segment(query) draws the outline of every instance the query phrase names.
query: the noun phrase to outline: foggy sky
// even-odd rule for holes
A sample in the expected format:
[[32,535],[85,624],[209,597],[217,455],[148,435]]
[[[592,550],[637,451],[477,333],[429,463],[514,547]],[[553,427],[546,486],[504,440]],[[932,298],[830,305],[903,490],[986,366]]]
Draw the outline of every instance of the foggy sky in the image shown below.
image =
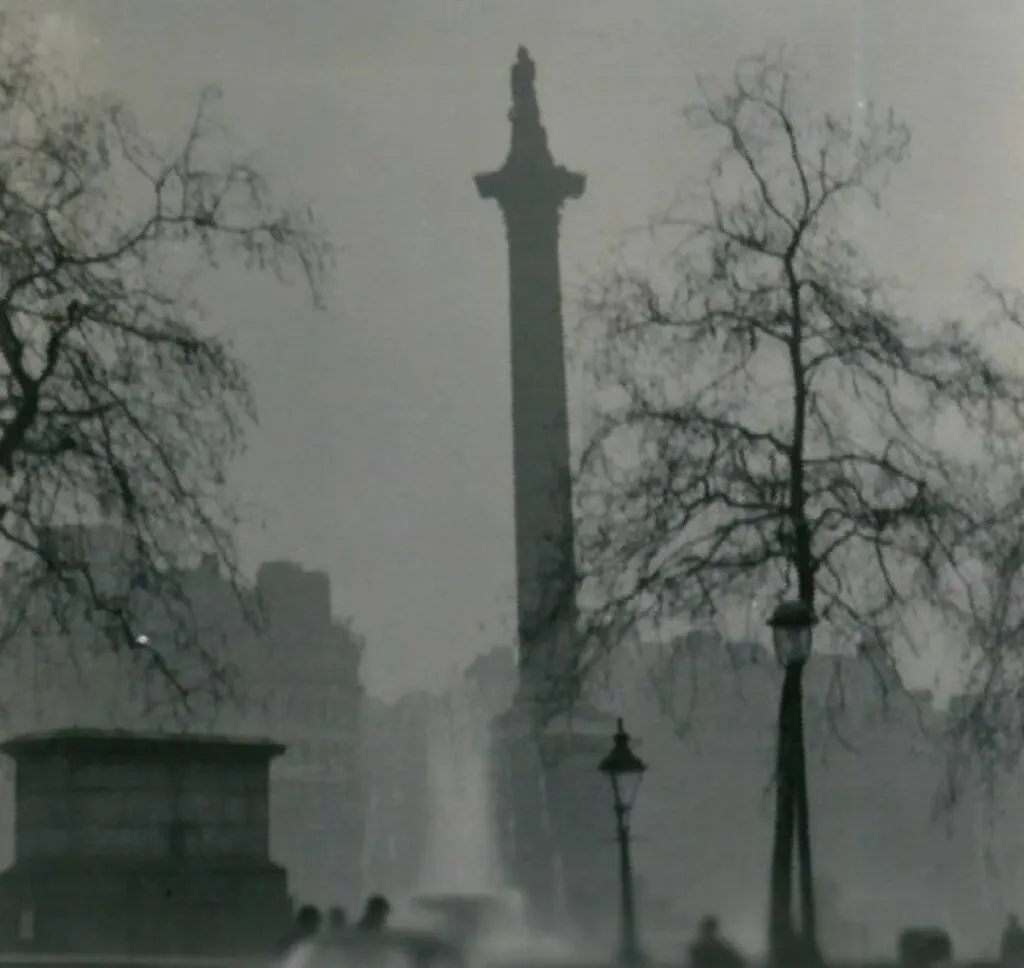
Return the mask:
[[702,146],[683,129],[678,110],[696,96],[695,74],[724,72],[768,39],[785,40],[813,73],[816,93],[835,108],[870,99],[894,107],[913,128],[913,154],[889,193],[889,220],[874,254],[916,291],[922,311],[956,310],[974,269],[1023,285],[1024,190],[1021,186],[1024,6],[1016,0],[847,0],[689,0],[149,0],[34,0],[57,46],[79,65],[84,83],[124,94],[156,133],[179,134],[199,85],[213,81],[226,90],[222,110],[240,147],[253,148],[282,191],[310,197],[342,252],[327,314],[317,315],[294,293],[232,271],[211,296],[211,310],[252,368],[262,421],[234,481],[267,525],[242,535],[247,564],[282,555],[331,572],[336,612],[350,614],[367,637],[370,691],[390,696],[418,685],[438,686],[479,650],[507,640],[512,628],[513,554],[505,240],[497,207],[477,199],[471,175],[500,165],[508,145],[508,71],[518,43],[526,43],[537,62],[540,104],[557,161],[589,174],[587,195],[567,207],[562,258],[571,317],[574,286],[597,267],[621,233],[670,200],[680,180],[701,175]]

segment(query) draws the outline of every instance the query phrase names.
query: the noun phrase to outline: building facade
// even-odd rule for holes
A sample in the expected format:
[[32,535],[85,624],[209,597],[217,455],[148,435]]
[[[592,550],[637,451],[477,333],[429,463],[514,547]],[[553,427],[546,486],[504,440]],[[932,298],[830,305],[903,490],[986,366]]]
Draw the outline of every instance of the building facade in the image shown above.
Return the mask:
[[[1020,805],[1024,784],[1009,777],[991,802],[981,785],[963,790],[951,812],[940,809],[948,771],[941,739],[946,716],[927,693],[899,693],[883,687],[872,669],[856,659],[815,657],[806,672],[809,789],[822,938],[825,953],[838,958],[891,958],[899,930],[913,924],[942,924],[950,930],[958,951],[970,956],[993,951],[1006,914],[1024,906],[1024,839]],[[730,936],[752,954],[763,945],[766,925],[773,807],[772,776],[781,673],[766,643],[729,643],[696,634],[674,644],[670,652],[624,654],[595,698],[603,708],[619,711],[649,768],[637,797],[632,825],[640,933],[651,952],[674,958],[690,940],[702,915],[716,912]],[[373,888],[400,892],[418,883],[430,835],[425,807],[431,798],[426,775],[427,723],[442,698],[418,694],[389,705],[375,703],[368,719],[370,814],[367,836],[367,866]],[[595,906],[616,904],[617,891],[610,790],[595,768],[612,737],[595,736],[593,753],[574,760],[578,784],[590,783],[590,800],[577,810],[575,849],[590,856],[592,877],[579,892]],[[518,678],[512,647],[489,652],[466,670],[492,717],[506,709]],[[539,825],[544,815],[537,809],[525,815]],[[518,834],[542,840],[543,829]],[[533,790],[535,804],[543,801],[543,791]],[[615,930],[614,912],[605,927]]]
[[[260,605],[261,621],[254,627],[240,606],[237,594],[208,557],[182,580],[196,617],[202,649],[232,672],[228,699],[214,705],[200,690],[185,715],[164,679],[124,658],[43,632],[12,643],[0,661],[6,734],[69,727],[190,730],[242,737],[270,736],[287,746],[271,770],[270,821],[272,856],[288,869],[296,902],[355,905],[361,897],[364,800],[360,743],[364,697],[360,669],[365,642],[349,623],[333,616],[329,576],[288,561],[266,562],[258,570],[249,605]],[[0,787],[0,805],[10,816],[12,788],[9,780]],[[185,677],[202,678],[203,668],[189,670],[187,656],[182,658]],[[157,622],[147,634],[159,643],[161,630]],[[10,824],[3,856],[11,857]]]
[[[963,789],[953,809],[943,811],[941,798],[949,774],[943,739],[945,715],[928,692],[906,693],[879,681],[874,669],[856,657],[817,657],[808,664],[805,685],[808,779],[815,872],[822,884],[822,945],[829,957],[892,957],[898,932],[908,926],[939,923],[951,931],[958,955],[978,956],[994,952],[1007,912],[1019,910],[1024,889],[1017,861],[1021,855],[1021,780],[1009,778],[991,801],[981,784]],[[774,802],[772,778],[781,672],[767,646],[755,643],[727,643],[696,634],[674,644],[670,654],[624,656],[601,700],[607,708],[620,708],[649,766],[634,809],[635,863],[648,901],[639,904],[645,932],[676,932],[671,944],[682,945],[704,913],[715,912],[735,939],[752,952],[764,943]]]
[[390,704],[372,699],[368,705],[363,740],[366,787],[366,817],[363,865],[368,892],[380,892],[388,896],[405,894],[419,886],[429,849],[429,826],[428,805],[430,797],[428,767],[430,724],[439,700],[436,696],[416,691]]
[[[361,744],[365,699],[360,673],[364,641],[350,626],[332,616],[329,578],[325,573],[308,571],[290,562],[269,562],[258,568],[256,585],[267,620],[267,633],[245,665],[243,705],[239,728],[272,736],[286,745],[285,754],[275,761],[271,776],[271,840],[273,856],[288,868],[297,901],[356,907],[364,892],[362,865],[365,817],[365,795]],[[231,710],[226,710],[220,728],[227,726]]]

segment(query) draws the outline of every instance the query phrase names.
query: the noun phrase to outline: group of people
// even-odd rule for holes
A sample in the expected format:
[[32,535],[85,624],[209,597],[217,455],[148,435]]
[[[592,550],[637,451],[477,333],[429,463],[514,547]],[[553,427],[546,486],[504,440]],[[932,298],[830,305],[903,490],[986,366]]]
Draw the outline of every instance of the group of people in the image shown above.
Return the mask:
[[[429,931],[393,930],[388,923],[392,905],[383,895],[375,894],[368,898],[362,916],[351,926],[343,909],[336,907],[328,909],[326,916],[316,907],[306,904],[298,910],[292,931],[282,953],[281,968],[335,968],[339,965],[360,966],[364,968],[384,968],[388,965],[404,964],[414,968],[464,968],[463,952],[459,945]],[[402,956],[397,961],[391,956],[402,951]]]
[[[714,916],[708,916],[701,920],[696,940],[689,949],[689,968],[744,968],[744,960],[741,954],[721,937],[718,921]],[[948,934],[934,929],[927,931],[920,929],[901,934],[900,961],[903,968],[914,968],[947,964],[952,960],[952,949]],[[1002,935],[999,960],[1002,968],[1024,968],[1024,927],[1017,916],[1010,915]],[[794,951],[793,964],[807,964],[799,956],[799,952]],[[910,940],[922,941],[911,951]]]
[[[351,929],[345,909],[339,907],[328,908],[325,916],[320,909],[312,905],[304,905],[297,911],[292,931],[281,952],[286,959],[298,949],[324,938],[337,937]],[[357,931],[378,932],[386,927],[391,908],[390,902],[383,896],[376,893],[368,898],[362,915],[354,927]]]
[[[354,925],[350,925],[345,911],[339,907],[328,908],[325,914],[313,905],[304,905],[298,910],[292,931],[282,953],[285,964],[299,968],[299,962],[306,962],[301,957],[293,961],[293,957],[317,942],[367,932],[381,932],[386,928],[391,910],[390,902],[383,895],[375,894],[368,898],[361,916]],[[700,922],[696,938],[689,949],[688,968],[745,968],[745,959],[721,934],[718,918],[706,915]],[[1001,939],[1000,961],[1004,968],[1024,968],[1024,929],[1016,916],[1010,916]],[[804,963],[798,958],[794,958],[794,964]]]
[[[369,897],[360,918],[354,925],[350,925],[345,910],[339,907],[329,908],[325,913],[313,905],[304,905],[298,909],[292,931],[282,951],[283,965],[298,968],[306,964],[305,952],[318,943],[349,936],[353,933],[370,933],[381,932],[386,928],[391,910],[390,902],[382,895],[376,894]],[[708,915],[700,923],[697,937],[690,949],[689,968],[744,968],[744,958],[721,936],[717,918]],[[424,959],[422,963],[428,963],[429,959]]]
[[[722,936],[717,917],[705,916],[699,924],[696,939],[689,949],[688,968],[744,968],[746,962],[742,954]],[[781,955],[783,963],[798,968],[820,968],[824,965],[814,944],[809,944],[803,936],[795,932],[782,941],[783,949]]]

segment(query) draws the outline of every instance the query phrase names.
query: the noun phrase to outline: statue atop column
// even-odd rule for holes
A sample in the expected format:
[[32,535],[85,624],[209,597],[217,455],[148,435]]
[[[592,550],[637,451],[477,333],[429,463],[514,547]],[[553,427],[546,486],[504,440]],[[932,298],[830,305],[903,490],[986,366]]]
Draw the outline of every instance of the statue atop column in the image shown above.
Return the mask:
[[539,106],[536,94],[536,66],[525,46],[519,46],[517,53],[517,59],[511,70],[512,107],[508,116],[512,124],[512,141],[509,158],[516,160],[550,164],[553,160],[548,147],[546,131],[541,123]]
[[535,84],[536,80],[536,66],[525,46],[519,46],[517,53],[517,59],[511,70],[511,86],[513,105],[511,113],[511,120],[531,121],[539,122],[539,109],[536,96]]
[[[538,727],[547,725],[552,681],[564,682],[557,674],[571,667],[575,612],[566,595],[549,598],[551,574],[561,579],[573,573],[571,458],[559,257],[559,224],[564,202],[584,195],[586,176],[554,163],[538,106],[535,65],[525,47],[519,47],[511,71],[511,145],[501,168],[474,176],[480,197],[497,201],[503,217],[508,247],[509,310],[514,484],[517,628],[520,687],[509,708],[493,722],[496,820],[501,830],[501,859],[512,885],[522,891],[529,911],[544,927],[560,927],[562,909],[570,921],[583,924],[594,905],[585,888],[602,883],[603,855],[589,849],[603,838],[602,817],[585,806],[605,791],[589,789],[601,780],[577,738],[553,723],[554,749],[539,745]],[[586,813],[588,829],[580,836],[580,821],[567,815]],[[586,769],[575,773],[575,763],[586,755]],[[615,728],[601,723],[602,742]],[[570,768],[554,753],[575,758]],[[559,790],[558,797],[538,795],[543,790]]]

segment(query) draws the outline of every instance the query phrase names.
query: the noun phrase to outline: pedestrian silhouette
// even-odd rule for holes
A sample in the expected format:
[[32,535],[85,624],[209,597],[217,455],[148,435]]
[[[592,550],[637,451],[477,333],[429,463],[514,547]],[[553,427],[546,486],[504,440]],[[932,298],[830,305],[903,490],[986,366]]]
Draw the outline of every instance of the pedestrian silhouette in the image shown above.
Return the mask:
[[299,942],[311,939],[319,933],[322,925],[322,916],[320,910],[312,905],[303,905],[297,911],[286,941],[284,948],[289,949]]
[[689,952],[689,968],[743,968],[744,960],[737,950],[721,937],[717,918],[709,915],[701,920],[696,941],[691,945]]
[[1024,965],[1024,931],[1017,916],[1012,914],[1008,916],[1007,923],[1002,935],[1000,947],[1000,960],[1003,966],[1012,966],[1016,968]]
[[383,895],[375,894],[368,898],[363,913],[357,926],[360,930],[379,931],[385,928],[391,909],[391,905]]
[[285,964],[292,968],[302,968],[305,964],[309,952],[321,929],[323,920],[320,910],[312,905],[303,905],[298,910],[290,934],[283,946],[282,957]]
[[348,919],[345,910],[341,907],[336,906],[328,909],[327,916],[327,933],[331,936],[336,936],[342,933],[348,925]]
[[954,958],[952,941],[948,932],[941,928],[929,927],[927,928],[909,928],[900,933],[898,944],[898,956],[900,968],[932,968],[937,965],[951,963]]

